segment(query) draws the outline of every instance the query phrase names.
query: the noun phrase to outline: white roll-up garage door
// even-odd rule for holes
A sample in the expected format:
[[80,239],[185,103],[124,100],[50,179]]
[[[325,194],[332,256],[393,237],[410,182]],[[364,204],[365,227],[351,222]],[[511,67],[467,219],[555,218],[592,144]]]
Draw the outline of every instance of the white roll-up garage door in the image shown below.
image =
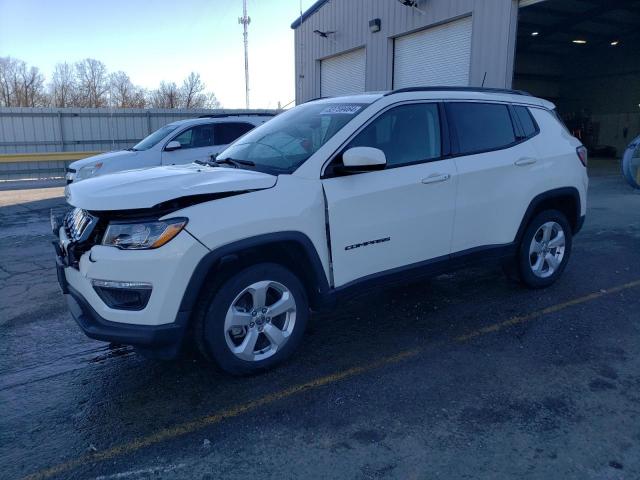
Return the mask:
[[465,18],[396,38],[394,44],[394,70],[393,87],[397,89],[414,86],[434,86],[438,85],[459,86],[469,86],[469,78],[471,51],[472,17]]
[[361,48],[344,54],[338,55],[322,60],[320,73],[321,77],[321,96],[326,97],[337,96],[357,93],[361,93],[365,91],[365,70],[366,60],[365,49]]

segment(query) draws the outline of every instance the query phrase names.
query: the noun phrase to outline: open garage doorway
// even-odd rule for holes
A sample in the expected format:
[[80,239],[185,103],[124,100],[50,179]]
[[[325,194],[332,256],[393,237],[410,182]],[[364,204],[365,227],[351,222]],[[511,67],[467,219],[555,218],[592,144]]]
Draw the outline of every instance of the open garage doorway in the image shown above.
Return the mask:
[[525,90],[555,103],[559,113],[573,134],[582,140],[593,156],[620,158],[626,147],[640,132],[640,0],[536,0],[527,2],[532,4],[520,8],[513,88]]

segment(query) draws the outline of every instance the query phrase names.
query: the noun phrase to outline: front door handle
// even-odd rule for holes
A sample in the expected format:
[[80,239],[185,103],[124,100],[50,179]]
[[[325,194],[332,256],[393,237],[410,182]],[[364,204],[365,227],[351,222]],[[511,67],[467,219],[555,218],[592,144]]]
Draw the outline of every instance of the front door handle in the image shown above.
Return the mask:
[[421,182],[424,184],[430,184],[443,182],[448,180],[452,177],[451,176],[450,174],[438,174],[436,173],[422,179]]
[[513,165],[520,166],[525,166],[532,165],[536,163],[536,159],[532,158],[522,158],[513,163],[515,164]]

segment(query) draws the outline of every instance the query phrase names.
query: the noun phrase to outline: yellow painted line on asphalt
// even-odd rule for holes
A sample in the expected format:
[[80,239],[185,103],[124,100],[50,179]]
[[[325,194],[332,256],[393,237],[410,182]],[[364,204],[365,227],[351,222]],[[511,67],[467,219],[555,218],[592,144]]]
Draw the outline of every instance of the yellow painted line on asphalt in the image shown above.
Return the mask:
[[[39,471],[22,478],[24,480],[43,480],[72,470],[82,465],[104,461],[128,454],[150,446],[188,434],[259,408],[293,396],[356,376],[415,357],[426,350],[423,348],[415,348],[363,365],[354,367],[325,376],[272,393],[259,398],[198,419],[161,430],[134,440],[99,452],[87,454],[60,464]],[[487,326],[455,338],[459,342],[463,342],[533,320],[548,314],[553,313],[609,295],[640,286],[640,279],[631,282],[596,292],[545,308],[526,315],[513,317],[508,320]]]
[[66,472],[84,464],[102,461],[134,452],[142,448],[184,435],[221,422],[258,408],[301,393],[308,390],[314,389],[371,371],[418,355],[422,349],[414,349],[405,351],[362,366],[357,366],[301,384],[264,396],[258,399],[234,406],[226,410],[189,422],[165,429],[122,445],[116,446],[100,452],[86,455],[24,477],[24,480],[42,480]]
[[38,153],[0,154],[0,163],[15,163],[30,162],[53,161],[67,161],[83,159],[104,152],[96,151],[85,151],[81,152],[60,152]]
[[640,285],[640,280],[639,280],[596,292],[539,310],[526,315],[519,316],[515,316],[505,321],[487,326],[473,331],[455,338],[455,341],[464,342],[480,336],[499,331],[509,327],[525,323],[545,315],[565,309],[569,307],[587,302],[600,298],[604,296],[632,288]]

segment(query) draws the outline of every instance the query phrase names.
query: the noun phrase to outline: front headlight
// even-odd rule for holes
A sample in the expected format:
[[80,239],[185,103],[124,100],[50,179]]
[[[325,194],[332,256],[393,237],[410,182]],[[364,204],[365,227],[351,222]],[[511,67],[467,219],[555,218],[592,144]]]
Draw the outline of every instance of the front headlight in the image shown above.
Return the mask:
[[108,225],[101,244],[107,246],[112,246],[123,249],[132,249],[136,250],[157,248],[165,244],[175,237],[187,224],[187,218],[174,218],[169,220],[131,223],[112,223]]
[[104,164],[101,162],[98,162],[79,168],[76,174],[76,181],[92,177],[92,176],[96,175],[99,170]]

